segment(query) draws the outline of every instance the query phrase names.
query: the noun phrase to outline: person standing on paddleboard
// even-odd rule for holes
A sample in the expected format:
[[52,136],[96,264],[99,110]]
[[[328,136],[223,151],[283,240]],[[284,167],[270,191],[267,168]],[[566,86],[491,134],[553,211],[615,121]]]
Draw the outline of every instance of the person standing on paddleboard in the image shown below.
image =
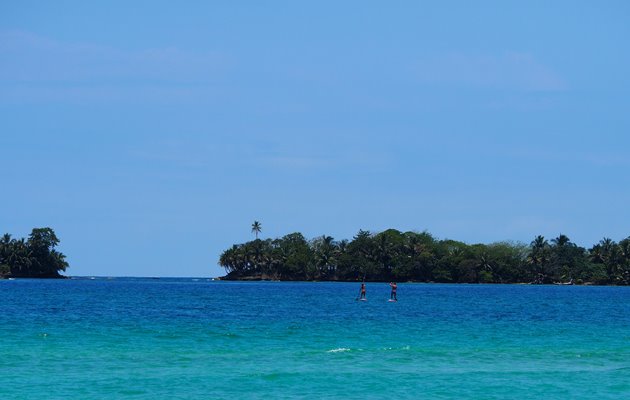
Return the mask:
[[360,299],[366,299],[366,287],[364,282],[362,282],[360,292]]
[[397,301],[397,286],[396,282],[391,282],[390,285],[391,289],[390,300]]

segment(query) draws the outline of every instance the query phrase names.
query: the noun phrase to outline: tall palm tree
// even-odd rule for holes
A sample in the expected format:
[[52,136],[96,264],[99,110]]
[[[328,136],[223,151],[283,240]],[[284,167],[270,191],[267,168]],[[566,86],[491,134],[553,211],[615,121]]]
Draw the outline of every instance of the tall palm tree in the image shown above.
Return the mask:
[[331,236],[324,235],[312,241],[312,247],[314,252],[315,264],[319,277],[327,278],[335,272],[337,261],[338,249],[336,244]]
[[551,241],[554,245],[558,247],[562,247],[570,244],[570,240],[566,235],[562,234],[561,234],[556,238],[552,239]]
[[0,244],[3,245],[8,245],[11,241],[11,235],[7,233],[5,233],[0,239]]
[[621,258],[621,247],[610,238],[604,238],[590,249],[589,253],[591,261],[604,265],[607,275],[611,281],[619,281],[619,271],[622,263]]
[[256,239],[258,239],[258,234],[261,232],[262,228],[260,222],[256,221],[253,222],[251,231],[256,234],[255,235]]
[[547,280],[548,270],[550,259],[550,247],[548,242],[542,235],[537,235],[530,245],[530,252],[527,258],[527,262],[531,267],[531,273],[535,283],[543,283]]

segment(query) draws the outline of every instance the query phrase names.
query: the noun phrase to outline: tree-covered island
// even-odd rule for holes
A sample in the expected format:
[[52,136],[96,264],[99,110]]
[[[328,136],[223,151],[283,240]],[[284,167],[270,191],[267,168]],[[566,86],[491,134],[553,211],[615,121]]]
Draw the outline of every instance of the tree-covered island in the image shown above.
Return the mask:
[[[630,237],[618,242],[605,238],[588,249],[578,246],[563,234],[549,241],[542,236],[538,236],[529,244],[506,242],[487,244],[468,244],[453,240],[439,240],[427,232],[402,232],[392,229],[375,234],[361,230],[351,241],[345,240],[338,241],[329,236],[322,236],[308,241],[301,233],[292,233],[277,239],[258,239],[233,246],[220,254],[219,265],[226,269],[225,280],[257,280],[261,279],[282,280],[354,281],[364,279],[370,281],[401,281],[463,283],[509,283],[630,285]],[[260,232],[260,225],[256,224],[256,234]]]
[[13,239],[10,234],[4,234],[0,239],[0,278],[63,278],[59,271],[65,271],[69,264],[65,260],[65,255],[55,249],[59,241],[52,228],[34,228],[27,239]]

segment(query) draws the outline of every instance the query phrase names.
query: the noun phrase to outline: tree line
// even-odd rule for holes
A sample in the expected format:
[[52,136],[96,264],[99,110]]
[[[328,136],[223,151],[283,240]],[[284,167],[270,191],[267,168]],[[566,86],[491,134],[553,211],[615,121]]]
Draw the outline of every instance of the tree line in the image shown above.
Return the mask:
[[8,233],[3,235],[0,239],[0,277],[27,277],[50,278],[61,278],[60,271],[65,271],[68,266],[65,255],[54,249],[60,243],[52,228],[34,228],[28,238],[15,239]]
[[[337,240],[325,235],[308,241],[299,231],[274,239],[258,239],[233,246],[222,253],[218,262],[226,271],[226,279],[328,280],[351,281],[357,280],[380,281],[404,281],[462,283],[490,283],[579,284],[630,285],[630,237],[617,242],[606,237],[589,249],[578,246],[563,234],[550,240],[538,235],[530,244],[510,242],[500,242],[489,244],[468,244],[453,240],[439,240],[427,232],[402,232],[392,229],[377,233],[360,230],[352,240]],[[260,224],[253,231],[260,232]]]

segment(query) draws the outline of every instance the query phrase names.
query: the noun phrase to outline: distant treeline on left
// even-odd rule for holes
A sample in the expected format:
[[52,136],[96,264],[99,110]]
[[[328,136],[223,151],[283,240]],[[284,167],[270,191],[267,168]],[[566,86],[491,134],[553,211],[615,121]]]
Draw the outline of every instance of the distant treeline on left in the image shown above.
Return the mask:
[[45,228],[34,228],[28,238],[15,239],[8,233],[3,235],[0,239],[0,278],[22,277],[35,278],[63,278],[59,271],[65,271],[69,264],[65,260],[65,255],[55,249],[59,241],[52,228]]

